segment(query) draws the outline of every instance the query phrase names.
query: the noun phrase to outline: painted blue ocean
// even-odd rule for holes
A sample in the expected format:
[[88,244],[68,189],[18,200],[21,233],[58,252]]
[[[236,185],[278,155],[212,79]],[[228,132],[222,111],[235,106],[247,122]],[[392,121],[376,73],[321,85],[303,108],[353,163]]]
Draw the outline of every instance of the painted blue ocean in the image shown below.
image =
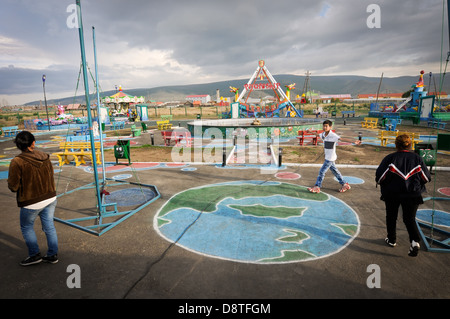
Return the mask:
[[[323,201],[310,200],[297,197],[278,195],[262,196],[247,197],[239,199],[229,197],[225,198],[216,204],[216,209],[212,212],[201,212],[188,207],[174,209],[162,217],[169,222],[159,226],[159,231],[163,237],[189,250],[214,257],[244,262],[251,262],[255,263],[308,260],[327,256],[341,250],[352,241],[359,231],[359,219],[357,215],[347,204],[332,196]],[[298,209],[298,215],[282,218],[270,215],[271,210]],[[257,216],[243,213],[246,207],[263,207],[264,216]],[[284,257],[288,251],[291,255],[287,261]]]

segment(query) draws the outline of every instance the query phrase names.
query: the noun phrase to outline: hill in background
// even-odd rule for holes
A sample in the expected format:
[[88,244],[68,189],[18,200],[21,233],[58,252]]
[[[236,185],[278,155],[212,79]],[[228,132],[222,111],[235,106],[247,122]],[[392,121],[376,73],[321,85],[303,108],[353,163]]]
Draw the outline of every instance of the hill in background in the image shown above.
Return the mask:
[[[186,95],[196,95],[209,94],[214,101],[216,97],[216,90],[218,89],[221,97],[235,97],[228,87],[233,86],[241,89],[250,79],[242,79],[200,84],[156,87],[152,88],[140,88],[124,90],[125,93],[135,96],[144,96],[146,100],[151,100],[160,102],[177,101],[185,101]],[[376,94],[380,82],[380,78],[348,75],[349,76],[311,76],[309,83],[310,89],[321,94],[351,94],[352,97],[356,98],[358,94]],[[383,78],[380,89],[380,93],[404,93],[411,89],[411,86],[418,81],[419,75],[415,76],[407,76],[387,78]],[[282,75],[274,75],[275,80],[279,82],[285,92],[285,86],[296,82],[296,88],[290,92],[292,98],[302,94],[305,82],[305,76],[281,74]],[[425,74],[424,79],[427,91],[439,91],[439,75],[433,75],[430,82],[429,74]],[[66,105],[74,102],[74,96],[49,100],[48,104],[61,104]],[[257,98],[274,93],[270,91],[255,91],[251,96]],[[75,103],[84,103],[85,99],[84,94],[75,97]],[[109,91],[101,92],[100,97],[114,95],[115,91]],[[450,85],[444,83],[443,91],[449,93]],[[27,103],[27,105],[39,104],[40,100]]]

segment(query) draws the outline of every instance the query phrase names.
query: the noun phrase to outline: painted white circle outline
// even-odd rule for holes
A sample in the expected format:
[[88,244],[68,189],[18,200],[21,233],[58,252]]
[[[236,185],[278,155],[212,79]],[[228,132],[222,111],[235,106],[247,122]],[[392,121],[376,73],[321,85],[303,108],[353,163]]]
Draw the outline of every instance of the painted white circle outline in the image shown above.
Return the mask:
[[[265,262],[257,261],[241,260],[219,256],[207,254],[193,249],[184,245],[182,245],[166,237],[160,230],[158,226],[158,217],[160,212],[172,198],[182,193],[190,190],[203,188],[214,185],[214,186],[227,185],[234,183],[244,183],[250,181],[237,181],[233,182],[229,182],[213,184],[204,185],[187,189],[177,193],[167,200],[165,204],[161,206],[159,210],[156,213],[153,220],[153,228],[161,237],[169,242],[174,244],[186,250],[202,256],[218,259],[236,262],[240,263],[265,265],[295,263],[312,261],[328,257],[338,253],[347,247],[359,234],[361,226],[360,220],[358,214],[346,203],[340,199],[331,195],[322,192],[322,194],[327,195],[328,199],[333,198],[343,203],[344,207],[345,206],[354,213],[357,223],[357,229],[354,235],[350,237],[346,243],[336,250],[327,254],[310,258],[298,260],[277,262]],[[306,188],[305,186],[301,186],[297,184],[285,183],[287,182],[270,181],[270,183],[284,183]],[[263,184],[266,181],[259,181]],[[198,211],[199,215],[203,212]],[[259,182],[253,180],[251,182]]]

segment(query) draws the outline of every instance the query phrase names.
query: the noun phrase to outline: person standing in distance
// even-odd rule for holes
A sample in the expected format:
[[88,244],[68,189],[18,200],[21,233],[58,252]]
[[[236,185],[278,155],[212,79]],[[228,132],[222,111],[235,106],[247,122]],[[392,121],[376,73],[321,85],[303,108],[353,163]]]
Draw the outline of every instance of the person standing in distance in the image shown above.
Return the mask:
[[[36,264],[43,261],[51,263],[58,263],[58,240],[56,231],[53,220],[55,208],[57,203],[54,176],[54,170],[49,155],[39,150],[35,149],[35,138],[33,134],[27,131],[22,131],[16,135],[14,142],[21,153],[12,160],[9,167],[8,188],[13,192],[17,193],[16,198],[18,207],[20,207],[20,223],[21,231],[28,249],[28,257],[19,263],[24,266]],[[43,230],[46,236],[48,248],[47,254],[43,257],[41,256],[34,227],[35,220],[39,215]]]
[[431,180],[431,176],[422,158],[417,154],[410,151],[412,144],[411,138],[406,134],[397,136],[395,143],[397,152],[387,155],[382,161],[376,171],[376,183],[381,185],[381,200],[385,201],[387,236],[385,239],[386,244],[392,247],[396,247],[396,225],[398,214],[398,210],[401,204],[403,215],[403,221],[406,227],[411,245],[409,249],[408,255],[414,257],[418,255],[420,238],[420,234],[416,222],[416,213],[419,205],[423,203],[422,193],[426,191],[425,184]]

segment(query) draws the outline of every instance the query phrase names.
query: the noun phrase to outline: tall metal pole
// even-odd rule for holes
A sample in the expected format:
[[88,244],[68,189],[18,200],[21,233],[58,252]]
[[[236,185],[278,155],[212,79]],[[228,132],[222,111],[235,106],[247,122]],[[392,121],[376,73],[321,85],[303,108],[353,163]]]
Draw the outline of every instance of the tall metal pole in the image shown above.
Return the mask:
[[97,60],[96,45],[95,29],[96,28],[92,27],[93,35],[93,44],[94,52],[95,70],[96,80],[97,102],[97,114],[99,126],[100,142],[101,149],[102,163],[103,186],[104,187],[106,179],[106,175],[104,161],[103,137],[102,128],[101,113],[100,100],[99,89]]
[[[444,71],[442,71],[442,57],[444,38],[444,20],[445,22],[444,13],[444,9],[443,12],[442,19],[441,50],[441,62],[439,86],[439,93],[437,93],[438,104],[440,105],[441,103],[441,95],[440,93],[442,92],[443,84],[446,72],[447,65],[450,59],[450,6],[450,0],[447,0],[447,22],[448,26],[449,46],[449,51],[447,52],[446,65]],[[443,10],[445,5],[443,0]]]
[[449,48],[450,46],[450,19],[449,21],[450,17],[450,0],[447,0],[447,17],[448,29],[449,35],[448,33],[449,39]]
[[378,105],[379,93],[383,78],[384,73],[382,73],[379,84],[377,91],[376,100],[376,106],[378,109]]
[[49,117],[47,103],[46,95],[45,90],[45,86],[46,76],[45,73],[42,77],[43,85],[44,98],[46,111],[48,127],[49,132],[51,130],[50,127]]
[[80,0],[76,0],[76,3],[79,29],[79,36],[81,55],[83,72],[83,76],[85,91],[85,95],[88,117],[89,130],[91,146],[92,154],[94,175],[96,188],[98,207],[98,213],[101,213],[102,209],[102,205],[99,187],[98,182],[98,176],[96,155],[95,148],[95,143],[92,128],[92,117],[90,105],[88,77],[86,64],[85,51],[84,40],[83,29]]

